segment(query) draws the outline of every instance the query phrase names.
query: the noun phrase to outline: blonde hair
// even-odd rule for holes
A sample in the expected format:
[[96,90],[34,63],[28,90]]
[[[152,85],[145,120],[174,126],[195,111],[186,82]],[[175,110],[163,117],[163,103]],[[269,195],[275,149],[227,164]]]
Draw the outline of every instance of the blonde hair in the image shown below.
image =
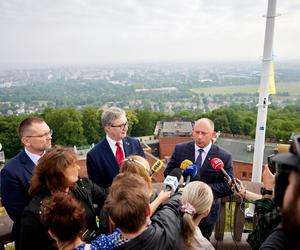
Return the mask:
[[184,189],[181,198],[181,210],[184,214],[183,215],[183,227],[182,234],[185,244],[190,248],[192,241],[195,231],[195,226],[193,220],[211,208],[213,201],[213,194],[211,189],[206,183],[199,181],[195,181],[188,184]]
[[123,173],[129,173],[136,174],[140,176],[145,180],[147,184],[147,188],[149,189],[149,193],[151,196],[152,192],[152,181],[150,175],[150,166],[147,160],[144,158],[138,155],[132,155],[124,159],[122,163],[120,172]]

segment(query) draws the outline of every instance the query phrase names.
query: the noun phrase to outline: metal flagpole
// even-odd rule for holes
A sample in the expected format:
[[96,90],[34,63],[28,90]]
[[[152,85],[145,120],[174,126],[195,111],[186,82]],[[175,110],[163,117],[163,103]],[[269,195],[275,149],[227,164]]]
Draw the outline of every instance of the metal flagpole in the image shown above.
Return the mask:
[[263,56],[262,63],[262,70],[260,84],[260,88],[258,108],[255,141],[253,162],[252,177],[252,182],[261,182],[262,170],[263,159],[265,144],[265,135],[266,129],[267,113],[269,102],[269,86],[271,71],[272,58],[273,42],[274,32],[274,28],[276,13],[276,0],[268,0],[268,7],[266,19],[266,24],[264,46]]
[[[266,123],[267,119],[267,113],[269,102],[269,86],[271,71],[272,58],[273,42],[274,32],[274,28],[276,13],[276,0],[268,0],[268,7],[266,19],[266,24],[263,55],[262,64],[262,70],[260,84],[260,88],[258,108],[257,117],[256,130],[254,150],[253,164],[252,171],[252,182],[261,182],[263,160],[265,144]],[[250,214],[254,212],[254,205],[250,204],[249,210]]]

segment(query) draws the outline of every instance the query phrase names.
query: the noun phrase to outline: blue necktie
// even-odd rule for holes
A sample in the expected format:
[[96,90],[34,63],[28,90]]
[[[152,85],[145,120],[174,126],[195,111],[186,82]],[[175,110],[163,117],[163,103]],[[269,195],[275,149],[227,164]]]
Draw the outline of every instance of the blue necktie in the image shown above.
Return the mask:
[[200,148],[201,149],[198,149],[199,154],[196,160],[196,162],[195,162],[198,167],[198,171],[199,171],[202,165],[202,153],[204,150]]

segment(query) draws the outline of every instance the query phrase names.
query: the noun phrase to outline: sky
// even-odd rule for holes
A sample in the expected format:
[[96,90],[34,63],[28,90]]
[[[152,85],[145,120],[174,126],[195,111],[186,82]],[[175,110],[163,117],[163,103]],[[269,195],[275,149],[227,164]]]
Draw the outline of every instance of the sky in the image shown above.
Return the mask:
[[[263,53],[265,26],[268,0],[0,0],[0,64],[73,64],[126,63],[162,61],[217,61],[260,61]],[[300,0],[277,0],[277,12],[281,15],[275,19],[274,48],[274,60],[300,60]]]

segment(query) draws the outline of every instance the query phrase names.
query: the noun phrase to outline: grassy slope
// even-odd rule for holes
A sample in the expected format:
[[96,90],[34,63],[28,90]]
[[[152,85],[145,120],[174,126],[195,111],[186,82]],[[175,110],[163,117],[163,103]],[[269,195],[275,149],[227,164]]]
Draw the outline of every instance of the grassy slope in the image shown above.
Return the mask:
[[[190,90],[193,92],[199,94],[203,93],[206,95],[216,95],[220,94],[227,95],[225,94],[244,93],[250,93],[252,94],[258,92],[258,84],[256,85],[249,85],[229,86],[222,86],[204,87],[194,88]],[[276,83],[276,89],[277,93],[283,92],[287,92],[291,95],[300,95],[300,82],[290,82],[286,83],[280,82],[281,83]]]

